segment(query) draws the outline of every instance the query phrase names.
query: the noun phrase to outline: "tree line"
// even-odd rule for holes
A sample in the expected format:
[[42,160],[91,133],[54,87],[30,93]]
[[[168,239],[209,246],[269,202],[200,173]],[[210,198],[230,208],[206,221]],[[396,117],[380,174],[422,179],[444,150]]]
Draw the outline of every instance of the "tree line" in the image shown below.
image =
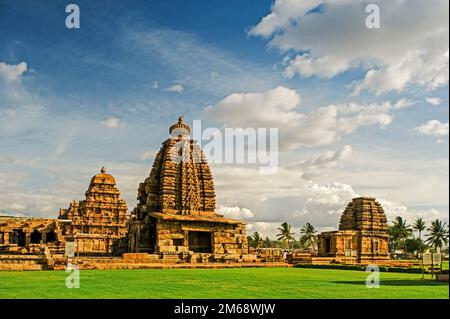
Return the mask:
[[[397,250],[401,249],[406,254],[415,254],[415,258],[421,258],[421,256],[426,250],[430,250],[434,252],[439,252],[448,245],[449,239],[449,228],[448,224],[437,219],[433,221],[429,225],[421,218],[417,218],[412,225],[408,225],[407,221],[398,215],[390,226],[388,226],[388,231],[389,237],[388,244],[391,255],[394,255]],[[312,249],[315,253],[317,250],[317,232],[313,225],[306,223],[300,230],[298,240],[297,240],[290,224],[283,222],[278,229],[277,239],[273,240],[268,237],[263,238],[259,232],[254,232],[248,239],[249,246],[256,249],[265,248],[279,248],[291,250],[296,249]],[[422,239],[422,234],[427,231],[425,239]],[[418,232],[418,236],[414,236],[414,231]]]

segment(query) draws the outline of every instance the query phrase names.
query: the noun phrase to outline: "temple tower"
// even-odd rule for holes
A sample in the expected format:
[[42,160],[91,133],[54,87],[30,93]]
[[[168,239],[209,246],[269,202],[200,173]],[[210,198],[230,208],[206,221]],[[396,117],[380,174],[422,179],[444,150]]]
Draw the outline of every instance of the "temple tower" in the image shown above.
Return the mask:
[[77,243],[77,251],[83,254],[111,254],[126,249],[127,224],[129,217],[127,214],[127,206],[125,200],[120,197],[120,192],[117,188],[115,178],[106,172],[106,170],[103,166],[99,173],[92,177],[88,188],[85,194],[85,200],[79,201],[74,201],[70,204],[69,209],[60,209],[59,219],[70,220],[70,223],[66,223],[63,233],[67,237],[67,241],[73,241]]
[[184,117],[180,116],[177,123],[169,127],[170,138],[163,142],[161,147],[155,158],[150,175],[138,187],[138,203],[132,214],[129,231],[129,248],[131,252],[155,252],[164,255],[176,255],[181,259],[195,253],[240,255],[247,252],[247,241],[244,223],[237,220],[225,218],[215,212],[215,194],[213,178],[205,156],[203,152],[195,141],[189,138],[190,128],[184,121]]

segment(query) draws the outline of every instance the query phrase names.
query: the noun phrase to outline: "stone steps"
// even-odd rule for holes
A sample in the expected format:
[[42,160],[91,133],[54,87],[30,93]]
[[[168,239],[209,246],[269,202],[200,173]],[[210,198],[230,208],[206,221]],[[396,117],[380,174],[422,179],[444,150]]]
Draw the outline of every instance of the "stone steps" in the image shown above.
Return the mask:
[[44,256],[38,255],[0,255],[0,271],[3,270],[43,270],[47,269],[47,263]]

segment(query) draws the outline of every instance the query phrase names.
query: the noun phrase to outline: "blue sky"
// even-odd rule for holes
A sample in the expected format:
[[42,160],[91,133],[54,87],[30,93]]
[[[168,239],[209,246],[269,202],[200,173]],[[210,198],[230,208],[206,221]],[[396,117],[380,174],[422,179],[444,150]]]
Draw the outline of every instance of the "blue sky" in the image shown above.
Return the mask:
[[[255,169],[236,165],[213,165],[218,201],[218,210],[248,219],[250,229],[272,234],[276,223],[287,220],[297,227],[310,220],[323,229],[336,227],[340,213],[352,196],[369,194],[379,198],[391,217],[399,213],[411,220],[418,216],[448,219],[448,49],[448,22],[448,15],[440,8],[448,3],[437,0],[426,6],[414,0],[407,9],[400,1],[377,1],[381,7],[381,30],[372,32],[359,23],[365,19],[364,0],[353,3],[318,1],[309,7],[294,1],[126,1],[76,1],[81,11],[81,29],[65,28],[65,1],[0,1],[0,183],[0,213],[56,217],[58,207],[66,207],[71,199],[81,199],[91,176],[105,163],[117,180],[130,209],[134,206],[137,186],[149,173],[154,154],[168,134],[167,129],[181,113],[189,121],[202,118],[204,125],[263,127],[269,124],[280,128],[280,137],[289,142],[291,148],[280,153],[280,172],[273,176],[259,176]],[[227,98],[233,94],[261,104],[259,112],[251,113],[251,104],[229,105]],[[417,24],[406,28],[404,19],[398,13],[407,10]],[[262,117],[268,112],[276,114],[270,121]],[[271,104],[259,96],[271,96],[275,102]],[[287,125],[276,121],[283,118],[292,119]],[[404,107],[395,107],[398,100],[406,102]],[[26,62],[25,71],[18,66]],[[214,111],[205,113],[209,105]],[[400,23],[392,23],[391,16]]]

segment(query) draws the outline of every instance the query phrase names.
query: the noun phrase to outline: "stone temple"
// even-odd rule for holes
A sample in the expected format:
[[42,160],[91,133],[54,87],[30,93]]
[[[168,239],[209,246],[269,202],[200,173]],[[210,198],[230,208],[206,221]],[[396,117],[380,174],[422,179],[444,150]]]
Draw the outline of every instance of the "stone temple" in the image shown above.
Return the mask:
[[62,234],[66,241],[73,242],[76,244],[78,252],[85,255],[92,254],[119,254],[127,251],[127,224],[129,217],[125,200],[120,198],[120,193],[116,186],[115,178],[111,175],[106,173],[106,169],[103,166],[100,173],[92,177],[89,187],[85,194],[86,199],[81,201],[73,201],[70,205],[68,209],[61,209],[59,215],[58,219],[70,221],[62,224]]
[[19,253],[38,253],[44,244],[52,253],[63,253],[65,248],[65,242],[72,242],[76,244],[78,253],[84,255],[117,255],[127,251],[127,225],[129,217],[125,200],[120,198],[120,193],[116,186],[116,182],[113,176],[106,173],[106,169],[102,168],[100,173],[92,177],[89,187],[85,194],[86,199],[81,201],[73,201],[67,209],[60,209],[58,219],[0,216],[0,252]]
[[[265,260],[249,252],[245,224],[241,221],[224,217],[216,212],[216,201],[213,177],[205,156],[196,141],[190,138],[190,128],[181,116],[169,129],[170,137],[164,141],[155,158],[150,174],[139,186],[137,192],[137,206],[128,214],[126,201],[122,199],[114,177],[103,169],[91,179],[83,201],[72,201],[67,209],[61,209],[57,219],[43,218],[0,216],[0,269],[18,270],[63,269],[71,257],[71,263],[87,269],[149,268],[167,264],[171,267],[175,264],[182,264],[235,263],[249,262],[261,266]],[[389,259],[387,220],[384,210],[374,198],[358,197],[348,204],[341,217],[339,230],[318,234],[318,253],[303,251],[294,254],[291,262],[312,263],[359,263],[394,264]],[[66,255],[65,250],[69,243],[74,243],[76,257]]]
[[352,200],[345,209],[341,217],[338,231],[325,232],[318,235],[319,244],[318,247],[318,255],[322,257],[332,257],[336,262],[362,263],[378,261],[389,261],[388,232],[388,227],[386,215],[380,203],[373,198],[369,197],[359,197]]
[[164,256],[176,255],[188,257],[194,253],[210,254],[213,259],[215,255],[224,254],[237,257],[247,253],[247,241],[245,225],[242,221],[226,218],[215,212],[215,193],[213,179],[210,168],[203,152],[195,141],[189,138],[190,129],[181,116],[177,123],[169,128],[170,138],[163,142],[161,148],[156,156],[150,175],[139,185],[137,206],[132,213],[132,219],[129,224],[129,252],[135,252],[160,253]]

